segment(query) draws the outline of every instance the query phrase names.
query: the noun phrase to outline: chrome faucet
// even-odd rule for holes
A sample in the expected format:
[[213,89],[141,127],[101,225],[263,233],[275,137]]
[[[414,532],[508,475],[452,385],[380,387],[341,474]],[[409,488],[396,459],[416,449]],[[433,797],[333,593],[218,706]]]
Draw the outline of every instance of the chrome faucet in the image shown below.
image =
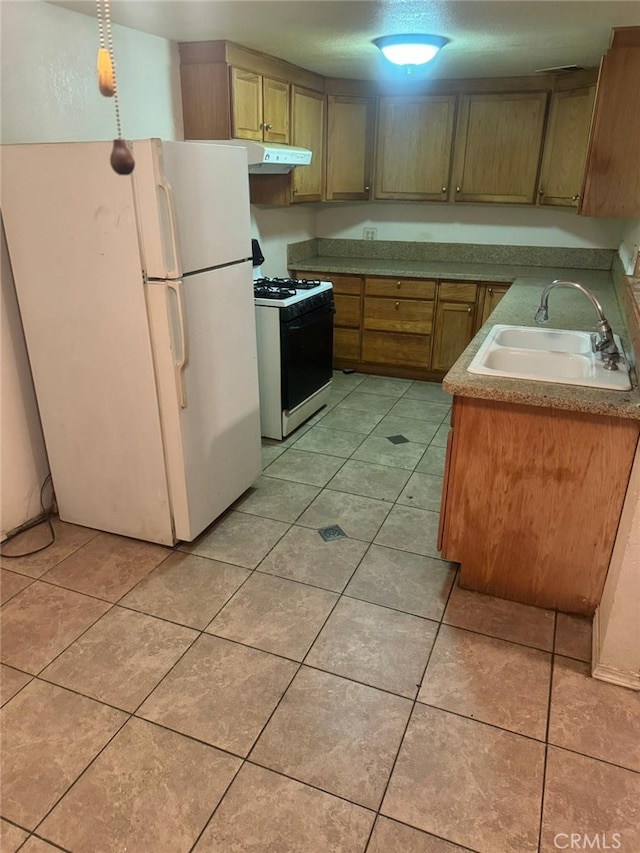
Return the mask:
[[618,362],[620,358],[620,354],[615,342],[611,328],[604,315],[601,304],[592,292],[582,285],[576,282],[564,280],[555,280],[543,289],[540,305],[535,315],[535,322],[539,325],[544,325],[549,319],[548,304],[549,293],[554,289],[560,287],[568,287],[577,289],[585,295],[591,302],[598,316],[598,335],[592,335],[592,343],[593,351],[601,354],[604,368],[608,370],[618,370]]

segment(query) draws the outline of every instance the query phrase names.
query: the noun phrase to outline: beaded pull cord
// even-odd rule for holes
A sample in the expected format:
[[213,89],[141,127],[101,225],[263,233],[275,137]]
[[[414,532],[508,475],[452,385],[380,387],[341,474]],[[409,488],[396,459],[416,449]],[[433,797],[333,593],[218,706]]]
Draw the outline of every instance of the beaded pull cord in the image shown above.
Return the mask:
[[[96,0],[99,35],[99,46],[97,60],[97,73],[99,90],[104,97],[114,97],[117,131],[117,137],[114,141],[110,161],[112,167],[117,174],[126,175],[131,173],[135,165],[134,159],[126,141],[122,138],[118,96],[116,80],[109,0]],[[107,43],[105,46],[105,30]]]

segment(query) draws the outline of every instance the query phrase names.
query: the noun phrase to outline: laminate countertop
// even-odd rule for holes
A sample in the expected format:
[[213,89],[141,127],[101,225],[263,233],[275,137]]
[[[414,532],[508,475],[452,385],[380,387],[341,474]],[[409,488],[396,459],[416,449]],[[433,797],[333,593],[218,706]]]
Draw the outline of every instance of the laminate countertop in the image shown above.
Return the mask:
[[[632,350],[627,327],[617,299],[610,271],[508,265],[367,259],[317,256],[299,262],[292,268],[305,273],[322,272],[361,275],[371,275],[501,282],[513,283],[495,310],[444,378],[443,389],[456,395],[640,420],[640,395],[634,370],[632,374],[633,388],[629,391],[615,391],[562,384],[470,374],[467,368],[492,327],[497,324],[535,326],[534,316],[544,287],[555,279],[574,280],[590,289],[597,297],[614,332],[622,339],[626,356],[632,360]],[[591,331],[596,330],[596,315],[592,305],[584,295],[573,289],[559,288],[551,293],[549,299],[549,328],[571,329]]]

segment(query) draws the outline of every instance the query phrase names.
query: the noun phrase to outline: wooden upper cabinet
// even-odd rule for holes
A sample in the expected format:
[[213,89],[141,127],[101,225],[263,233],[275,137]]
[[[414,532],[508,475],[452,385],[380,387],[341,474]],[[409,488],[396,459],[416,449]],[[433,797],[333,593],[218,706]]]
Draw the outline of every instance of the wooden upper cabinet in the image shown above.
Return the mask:
[[542,205],[572,206],[577,207],[582,186],[584,166],[595,96],[595,85],[575,89],[555,92],[552,97],[549,119],[544,146],[538,193],[538,203]]
[[614,29],[612,45],[602,61],[598,80],[593,121],[585,168],[583,189],[578,212],[584,216],[636,218],[640,216],[640,97],[640,27]]
[[267,142],[286,144],[290,143],[289,117],[290,113],[290,87],[288,82],[263,77],[262,82],[263,108],[263,140]]
[[455,200],[474,202],[534,203],[547,101],[547,92],[526,92],[522,93],[478,94],[461,96],[455,146],[453,177]]
[[382,97],[379,102],[375,191],[375,199],[391,199],[447,201],[449,197],[449,186],[456,101],[456,95],[422,97]]
[[312,150],[312,159],[309,165],[294,168],[292,178],[292,201],[299,202],[322,201],[324,182],[324,140],[325,118],[325,99],[323,94],[294,86],[292,90],[292,145]]
[[340,200],[366,200],[370,199],[373,141],[374,99],[366,97],[329,95],[327,101],[327,156],[326,197],[327,201]]
[[231,68],[232,109],[232,137],[238,138],[262,141],[263,137],[263,116],[262,75],[236,68]]
[[256,73],[233,67],[231,71],[232,135],[237,138],[289,144],[289,83],[268,78]]

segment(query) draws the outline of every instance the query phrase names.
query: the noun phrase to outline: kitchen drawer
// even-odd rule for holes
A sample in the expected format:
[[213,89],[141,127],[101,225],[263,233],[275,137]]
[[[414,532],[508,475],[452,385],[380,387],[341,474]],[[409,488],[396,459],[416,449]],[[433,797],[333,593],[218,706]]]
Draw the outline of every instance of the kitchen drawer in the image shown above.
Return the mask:
[[359,328],[360,324],[361,310],[361,296],[345,295],[338,293],[334,293],[334,299],[336,312],[334,318],[334,326]]
[[415,279],[365,277],[365,295],[370,296],[385,296],[397,298],[435,299],[436,281]]
[[356,295],[360,295],[362,291],[362,278],[358,276],[346,276],[329,273],[313,274],[322,280],[331,281],[333,285],[334,293]]
[[428,368],[430,361],[431,337],[427,335],[419,335],[397,334],[368,331],[364,331],[362,345],[362,360],[366,362],[414,366]]
[[360,358],[360,334],[359,330],[355,330],[340,328],[334,328],[333,349],[334,360],[345,360],[358,361]]
[[448,301],[475,302],[477,296],[478,286],[474,283],[450,282],[441,282],[439,288],[439,299]]
[[434,303],[430,301],[425,301],[371,297],[365,297],[364,328],[370,330],[424,334],[431,334],[434,309]]

